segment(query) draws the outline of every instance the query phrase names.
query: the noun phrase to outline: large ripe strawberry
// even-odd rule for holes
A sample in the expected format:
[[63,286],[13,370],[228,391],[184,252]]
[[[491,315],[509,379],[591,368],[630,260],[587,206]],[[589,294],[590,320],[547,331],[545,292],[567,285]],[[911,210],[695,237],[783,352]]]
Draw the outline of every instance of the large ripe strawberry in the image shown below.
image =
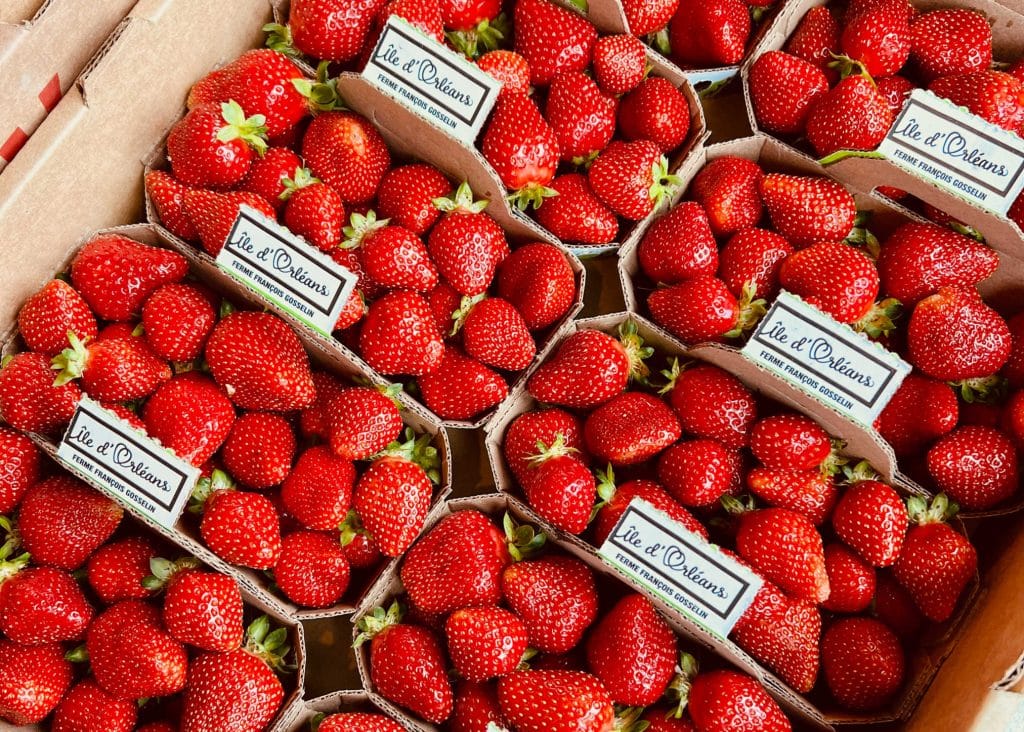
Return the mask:
[[848,488],[843,494],[832,515],[832,525],[839,538],[858,553],[866,561],[874,567],[884,567],[892,565],[900,555],[909,522],[906,508],[901,498],[892,487],[875,480],[863,480]]
[[[508,725],[502,715],[497,694],[496,683],[481,683],[461,680],[457,685],[455,691],[453,712],[448,724],[452,732],[486,732],[490,722],[503,729]],[[352,730],[352,732],[362,732],[362,730]]]
[[687,201],[673,206],[667,214],[656,219],[646,232],[637,248],[637,255],[640,266],[646,276],[655,283],[672,285],[700,276],[713,276],[719,268],[718,248],[705,211],[699,203]]
[[503,444],[503,454],[510,470],[521,482],[530,470],[529,461],[537,452],[537,442],[550,446],[559,438],[566,449],[571,451],[586,463],[587,458],[583,451],[582,423],[578,417],[558,408],[549,408],[524,413],[510,423],[505,434]]
[[768,468],[794,470],[812,470],[822,465],[830,455],[832,447],[829,435],[817,422],[803,415],[793,412],[788,412],[767,417],[755,423],[751,435],[751,449],[755,457]]
[[433,166],[421,163],[392,167],[383,177],[378,194],[376,209],[381,218],[390,219],[393,224],[404,227],[421,236],[427,233],[441,214],[434,200],[447,195],[453,187],[446,176]]
[[93,679],[85,678],[70,689],[55,711],[51,728],[55,732],[131,732],[135,727],[137,716],[137,704],[132,700],[117,699],[105,692]]
[[289,514],[307,528],[322,531],[332,530],[345,520],[348,513],[356,475],[352,462],[338,456],[326,447],[317,445],[307,449],[300,455],[291,472],[284,480],[281,490],[281,499]]
[[238,183],[245,177],[255,153],[262,153],[267,148],[265,118],[261,115],[254,115],[248,118],[240,105],[233,100],[225,103],[207,103],[194,108],[173,127],[167,139],[167,151],[174,177],[187,186],[216,189],[226,189]]
[[843,54],[860,63],[870,77],[882,78],[896,73],[907,63],[911,49],[911,33],[908,14],[905,7],[900,2],[888,2],[863,10],[849,18],[841,34],[840,49]]
[[51,280],[27,300],[18,312],[18,326],[20,334],[28,349],[54,357],[69,345],[68,332],[74,333],[80,341],[85,342],[95,337],[97,333],[96,320],[85,301],[77,291],[62,280]]
[[70,420],[81,397],[81,389],[75,381],[55,387],[49,357],[40,353],[24,352],[5,359],[0,370],[0,413],[5,421],[14,428],[28,432],[53,433],[64,427]]
[[933,81],[928,88],[937,95],[947,99],[957,106],[964,107],[974,114],[995,125],[1018,134],[1024,124],[1024,82],[1004,72],[991,70],[983,70],[971,73],[947,75]]
[[445,213],[431,231],[428,240],[428,250],[440,273],[449,284],[463,296],[476,296],[487,290],[493,280],[497,267],[509,254],[509,246],[503,229],[484,211],[487,205],[486,200],[475,201],[468,183],[463,182],[451,196],[435,199],[436,207]]
[[17,507],[26,491],[39,480],[40,469],[40,451],[28,437],[6,427],[0,426],[0,514],[9,514]]
[[352,213],[350,226],[344,227],[345,240],[341,246],[347,249],[359,249],[360,258],[367,277],[380,287],[391,289],[403,289],[427,293],[438,284],[438,273],[422,240],[413,232],[398,225],[390,225],[387,219],[378,220],[375,212],[371,211],[366,214]]
[[894,117],[888,101],[879,91],[871,79],[861,75],[854,75],[846,78],[819,98],[811,109],[806,121],[806,136],[818,157],[823,158],[841,150],[873,150],[882,142],[892,125]]
[[806,60],[782,51],[768,51],[758,57],[750,68],[748,86],[753,109],[760,127],[769,132],[784,135],[798,135],[804,131],[811,109],[828,90],[828,80],[821,68]]
[[597,488],[601,501],[594,519],[594,545],[599,546],[604,543],[631,502],[636,499],[645,501],[664,513],[686,530],[707,538],[707,530],[702,524],[659,484],[649,480],[631,480],[616,486],[613,469],[609,466],[604,470],[597,473],[599,482]]
[[710,364],[699,364],[681,369],[676,361],[671,370],[665,374],[670,380],[666,387],[669,402],[681,423],[684,433],[717,440],[729,448],[737,450],[749,444],[751,429],[757,418],[757,408],[753,393],[738,379],[724,370]]
[[348,381],[333,374],[322,371],[313,371],[312,376],[316,392],[316,399],[312,405],[301,412],[299,418],[299,428],[304,437],[325,439],[327,435],[327,417],[326,406],[329,401],[344,389],[348,387]]
[[93,238],[82,247],[71,263],[70,271],[72,283],[99,318],[112,321],[126,321],[139,312],[144,301],[160,286],[182,280],[188,272],[188,264],[183,256],[170,250],[148,246],[118,234],[105,234]]
[[958,424],[959,408],[956,393],[948,384],[911,372],[905,379],[875,421],[875,427],[879,433],[891,446],[898,457],[908,457],[921,454],[935,440],[951,431]]
[[527,631],[521,620],[514,614],[504,609],[492,607],[461,608],[452,613],[445,622],[445,634],[450,659],[456,671],[465,679],[478,682],[507,675],[517,668],[527,647]]
[[558,436],[552,444],[538,443],[537,453],[530,461],[530,467],[522,479],[522,485],[528,502],[541,518],[558,528],[568,532],[578,534],[584,530],[591,517],[596,489],[594,478],[585,464],[574,456]]
[[39,723],[58,705],[73,680],[72,666],[64,657],[64,649],[58,644],[39,646],[22,646],[4,639],[0,639],[0,719],[6,720],[17,726]]
[[402,613],[396,602],[385,612],[382,606],[363,616],[357,624],[361,633],[355,642],[356,647],[370,640],[370,676],[377,693],[431,723],[440,724],[451,716],[453,705],[453,692],[447,676],[444,652],[436,636],[428,629],[420,626],[401,623]]
[[566,556],[548,556],[540,559],[518,562],[506,568],[501,578],[501,589],[511,609],[520,616],[528,630],[530,647],[552,654],[564,653],[577,646],[585,633],[597,616],[598,602],[593,575],[589,567],[577,559]]
[[640,140],[632,142],[615,141],[604,149],[591,166],[588,174],[591,187],[599,199],[613,211],[624,218],[636,221],[644,218],[672,195],[681,182],[679,177],[669,172],[669,163],[657,144],[649,140]]
[[611,732],[614,716],[614,711],[611,698],[603,683],[589,674],[577,671],[539,670],[535,671],[518,671],[499,680],[498,691],[501,708],[504,715],[519,732]]
[[526,59],[521,55],[510,50],[498,49],[483,54],[476,62],[479,68],[502,83],[500,94],[528,94],[530,87],[530,68]]
[[703,68],[738,64],[743,58],[752,27],[749,7],[741,0],[680,0],[678,8],[669,25],[669,40],[672,58],[685,68]]
[[403,422],[399,411],[400,406],[395,400],[398,390],[394,386],[383,390],[370,387],[352,387],[339,390],[324,402],[324,436],[329,442],[332,451],[338,456],[347,460],[360,460],[368,458],[384,449],[401,434]]
[[558,74],[552,81],[548,92],[544,117],[555,133],[562,161],[584,163],[592,159],[609,143],[616,129],[617,99],[603,92],[592,79],[581,71],[573,71]]
[[[10,640],[23,645],[41,645],[49,643],[80,640],[93,617],[93,610],[72,576],[66,572],[48,567],[24,568],[28,555],[9,560],[4,557],[0,567],[0,614],[0,631]],[[0,550],[0,557],[5,553],[6,547]]]
[[339,194],[332,188],[315,177],[306,169],[301,167],[294,170],[293,177],[286,178],[283,182],[285,190],[280,196],[286,199],[283,222],[292,232],[303,238],[321,251],[330,252],[341,244],[341,231],[345,221],[345,213],[344,204]]
[[[277,563],[281,553],[281,540],[279,516],[272,502],[264,494],[226,489],[215,489],[203,503],[200,530],[203,542],[216,554],[227,562],[255,569],[270,569]],[[216,482],[218,470],[211,479]]]
[[508,394],[507,382],[499,373],[473,358],[464,354],[455,347],[447,346],[440,364],[436,370],[420,376],[417,381],[424,404],[442,419],[451,420],[471,420],[502,402]]
[[[183,206],[184,194],[191,188],[179,182],[169,172],[155,170],[147,173],[144,180],[147,197],[155,210],[159,221],[168,231],[184,240],[193,240],[198,238],[198,233],[188,216],[184,214]],[[256,164],[255,162],[250,168],[250,174]]]
[[315,389],[309,367],[309,360],[295,332],[280,318],[269,313],[249,312],[234,312],[221,320],[211,333],[205,348],[205,357],[214,378],[226,391],[233,402],[244,409],[276,411],[289,411],[309,406],[315,398]]
[[678,338],[690,344],[741,337],[744,333],[754,327],[765,311],[764,301],[753,299],[750,287],[738,301],[721,280],[714,276],[702,275],[665,288],[654,290],[646,301],[653,320]]
[[206,340],[216,321],[216,312],[209,292],[193,284],[173,283],[161,287],[148,298],[142,307],[142,322],[146,340],[153,352],[165,360],[183,362],[195,360],[201,352]]
[[438,330],[429,304],[419,294],[403,291],[394,291],[373,302],[363,322],[359,343],[361,354],[370,366],[384,375],[404,374],[421,375],[439,369],[445,350],[441,334]]
[[461,328],[464,349],[469,356],[489,366],[508,371],[522,370],[531,363],[536,352],[536,345],[521,315],[508,301],[496,296],[475,302],[471,299],[464,302],[463,308],[456,314],[456,323],[453,330]]
[[[535,102],[526,94],[505,94],[499,98],[483,137],[480,150],[510,193],[509,199],[517,208],[539,207],[545,198],[553,195],[547,186],[555,175],[561,151],[557,135],[541,114]],[[520,0],[519,6],[533,1],[548,4],[547,0]]]
[[992,30],[985,15],[970,8],[946,8],[923,13],[913,20],[911,27],[911,59],[926,82],[949,74],[966,73],[987,69],[992,64]]
[[829,517],[836,503],[839,492],[832,476],[818,469],[808,470],[795,470],[756,468],[747,473],[747,486],[753,494],[770,505],[790,510],[806,516],[814,525],[819,526]]
[[336,538],[324,533],[312,531],[297,531],[283,537],[281,555],[274,569],[274,581],[288,599],[301,607],[322,608],[332,607],[340,601],[349,585],[351,570],[346,554]]
[[244,636],[242,596],[235,580],[221,573],[199,570],[195,561],[182,560],[174,563],[157,558],[150,563],[154,573],[146,582],[148,587],[164,586],[162,618],[169,634],[179,641],[203,650],[225,652],[239,648]]
[[[602,90],[609,94],[617,95],[626,93],[636,88],[645,77],[647,60],[645,47],[642,41],[630,34],[605,35],[597,39],[593,49],[592,67],[595,79]],[[674,6],[677,0],[667,0]],[[641,6],[650,6],[650,3],[640,3]]]
[[825,559],[830,585],[830,596],[823,604],[824,608],[832,612],[841,613],[859,613],[867,608],[875,594],[876,584],[876,575],[875,568],[868,564],[852,550],[839,543],[825,545]]
[[[285,205],[288,189],[285,181],[292,181],[304,167],[301,159],[291,148],[274,146],[269,148],[263,156],[253,161],[248,173],[239,186],[240,190],[255,194],[270,203],[279,212]],[[196,233],[191,236],[182,236],[182,238],[191,239],[198,238]]]
[[830,8],[826,6],[818,6],[808,10],[793,33],[789,38],[784,48],[785,52],[811,63],[824,70],[834,59],[832,54],[839,51],[840,28],[838,21]]
[[235,418],[234,407],[223,391],[208,377],[197,372],[187,372],[173,377],[157,389],[144,405],[142,414],[147,433],[180,457],[197,466],[204,464],[220,447],[229,433]]
[[896,635],[880,621],[870,618],[845,618],[838,621],[827,629],[822,639],[822,661],[826,681],[833,696],[843,708],[860,712],[876,710],[884,706],[903,685],[906,663],[903,650]]
[[592,412],[587,418],[584,425],[584,437],[588,452],[600,461],[619,466],[640,463],[656,455],[677,440],[681,434],[681,427],[671,408],[663,401],[651,395],[640,392],[626,392],[615,397]]
[[366,41],[374,19],[387,0],[299,0],[290,5],[287,28],[275,28],[285,46],[292,45],[299,51],[314,58],[342,62],[350,61],[358,56]]
[[171,378],[171,367],[156,355],[142,339],[134,338],[97,339],[86,345],[79,340],[77,336],[69,335],[70,346],[52,360],[52,367],[57,373],[53,385],[59,387],[75,379],[81,379],[81,385],[86,394],[99,402],[112,403],[131,401],[148,396],[162,383]]
[[302,155],[315,176],[336,190],[345,204],[359,204],[371,200],[378,191],[382,178],[390,167],[391,161],[389,150],[381,135],[366,118],[351,112],[325,112],[315,117],[307,129],[302,142]]
[[888,626],[909,647],[919,636],[926,623],[926,619],[916,605],[912,596],[888,571],[879,571],[876,576],[876,589],[872,604],[872,614]]
[[708,439],[683,440],[665,450],[658,459],[657,470],[658,479],[675,500],[686,506],[697,507],[712,505],[733,486],[735,475],[735,466],[729,449],[715,440]]
[[562,240],[568,242],[598,245],[613,242],[618,232],[618,218],[594,194],[585,175],[577,173],[569,173],[553,178],[550,188],[558,193],[549,199],[536,213],[538,222]]
[[805,176],[771,173],[764,176],[759,182],[759,189],[774,228],[796,248],[802,248],[821,241],[842,241],[852,232],[856,215],[856,206],[853,196],[839,184],[832,180],[817,176]]
[[821,242],[802,249],[786,258],[780,267],[780,285],[841,322],[851,324],[856,330],[869,330],[877,328],[884,332],[892,329],[891,321],[877,323],[872,311],[880,286],[879,274],[874,263],[862,250],[842,242]]
[[757,225],[764,213],[759,188],[764,172],[756,162],[739,157],[725,156],[711,161],[698,172],[690,187],[690,195],[704,207],[713,232],[718,236],[727,236]]
[[185,191],[183,199],[184,211],[196,230],[202,247],[211,256],[216,257],[224,246],[243,205],[250,207],[271,220],[275,218],[273,207],[267,200],[252,192],[241,190],[221,192],[200,189]]
[[498,294],[513,304],[522,316],[530,330],[539,330],[552,325],[569,311],[576,299],[577,292],[576,277],[567,255],[560,248],[545,242],[533,242],[516,249],[502,263],[498,272]]
[[687,709],[698,732],[790,732],[791,725],[780,707],[755,679],[743,673],[724,669],[700,673],[692,680],[689,692]]
[[391,719],[380,714],[374,713],[352,712],[345,712],[328,715],[321,720],[318,727],[318,732],[403,732],[404,728]]
[[634,36],[641,37],[662,30],[672,18],[679,4],[679,0],[658,0],[654,2],[642,0],[626,0],[622,3],[629,30]]
[[267,616],[261,616],[248,627],[245,647],[226,653],[204,653],[195,658],[189,667],[189,683],[184,695],[184,708],[182,713],[181,732],[202,732],[215,729],[230,729],[239,732],[261,732],[275,716],[284,698],[284,690],[274,671],[283,667],[283,659],[289,651],[286,629],[281,628],[271,631]]
[[593,46],[597,38],[597,31],[591,23],[579,14],[561,7],[548,0],[516,0],[512,22],[515,29],[515,51],[526,59],[530,67],[531,83],[537,86],[547,86],[560,73],[584,70],[590,63]]
[[681,145],[688,135],[690,127],[690,111],[686,98],[679,89],[664,77],[648,77],[622,99],[618,114],[618,123],[621,134],[628,140],[648,139],[655,142],[663,152],[668,153]]
[[139,537],[131,537],[103,545],[88,559],[87,576],[89,584],[103,603],[109,605],[126,599],[144,599],[154,592],[143,585],[143,580],[151,574],[150,561],[157,557],[157,551],[149,540]]
[[650,601],[640,594],[632,593],[619,600],[594,627],[587,641],[586,651],[589,668],[604,684],[615,703],[631,706],[650,706],[661,697],[674,677],[677,660],[677,640],[675,634]]
[[927,456],[927,467],[937,489],[946,493],[967,510],[976,511],[989,509],[1014,495],[1018,488],[1018,460],[1015,446],[1006,434],[992,427],[965,425],[940,438],[929,450]]
[[908,358],[915,367],[927,376],[944,381],[956,381],[990,376],[999,370],[1008,359],[1011,348],[1011,336],[1005,320],[994,310],[985,304],[974,288],[940,287],[937,293],[918,302],[911,315],[907,328]]

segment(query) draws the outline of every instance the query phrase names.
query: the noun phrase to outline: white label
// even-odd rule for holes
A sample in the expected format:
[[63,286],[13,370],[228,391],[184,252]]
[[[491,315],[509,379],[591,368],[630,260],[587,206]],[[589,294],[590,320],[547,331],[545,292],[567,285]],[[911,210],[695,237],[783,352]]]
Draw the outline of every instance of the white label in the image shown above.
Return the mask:
[[1024,139],[1013,133],[997,127],[929,92],[918,89],[913,91],[878,150],[889,160],[910,173],[996,214],[1004,216],[1024,186]]
[[60,461],[98,488],[125,503],[132,509],[167,528],[172,528],[184,508],[201,471],[88,398],[82,398],[58,447],[57,456]]
[[391,16],[387,21],[362,75],[370,83],[420,116],[468,145],[472,145],[497,99],[502,84],[476,66],[397,16]]
[[628,506],[617,524],[598,552],[607,563],[631,577],[672,607],[719,636],[726,638],[735,624],[753,601],[763,581],[747,568],[645,501],[635,498]]
[[[698,87],[702,84],[706,84],[710,86],[715,87],[729,81],[735,77],[739,71],[739,66],[724,67],[711,69],[684,71],[683,73],[694,87]],[[697,91],[703,91],[699,87]]]
[[887,350],[790,293],[783,291],[776,299],[741,352],[744,356],[761,366],[777,374],[788,382],[864,425],[871,426],[912,367],[897,355]]
[[251,207],[243,205],[216,260],[220,268],[321,333],[329,336],[356,285],[357,276],[305,241]]

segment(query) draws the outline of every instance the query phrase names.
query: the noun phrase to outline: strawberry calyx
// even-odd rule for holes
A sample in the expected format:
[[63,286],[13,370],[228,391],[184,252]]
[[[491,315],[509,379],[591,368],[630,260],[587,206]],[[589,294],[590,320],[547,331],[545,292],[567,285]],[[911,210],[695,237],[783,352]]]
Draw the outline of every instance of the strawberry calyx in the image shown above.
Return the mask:
[[392,442],[381,451],[368,459],[372,461],[385,458],[401,459],[415,464],[422,468],[432,483],[436,484],[440,483],[440,459],[437,449],[431,443],[433,438],[431,434],[416,435],[412,428],[406,428],[404,435],[404,440],[400,439]]
[[284,627],[272,628],[269,618],[265,615],[259,617],[250,624],[246,631],[246,638],[243,647],[246,651],[260,659],[276,672],[286,672],[294,670],[294,666],[287,664],[285,660],[292,647],[287,644],[288,636],[288,630]]
[[655,32],[648,35],[647,40],[648,45],[656,49],[658,52],[667,57],[671,55],[671,43],[667,26]]
[[0,586],[27,566],[31,556],[26,551],[16,556],[12,556],[19,546],[21,542],[11,519],[5,516],[0,516],[0,528],[6,536],[4,543],[0,547]]
[[573,157],[571,163],[578,168],[585,170],[589,169],[600,153],[600,150],[594,150],[586,154]]
[[242,108],[235,100],[230,100],[221,104],[221,113],[226,125],[219,129],[216,136],[219,141],[225,143],[239,138],[261,155],[263,155],[268,147],[266,120],[264,115],[259,114],[246,117]]
[[594,505],[594,514],[611,501],[617,490],[613,468],[610,462],[604,470],[598,469],[595,470],[595,476],[597,480],[597,493],[600,499],[600,501]]
[[738,314],[736,323],[732,329],[723,335],[727,338],[732,339],[741,338],[755,327],[767,311],[767,303],[765,299],[757,297],[757,287],[755,282],[749,281],[744,284],[741,296],[738,303]]
[[[510,555],[514,561],[518,562],[536,555],[546,543],[547,537],[545,533],[537,531],[536,527],[528,524],[519,524],[510,514],[506,513],[503,518],[503,527],[505,534],[507,547]],[[524,654],[523,662],[529,661],[528,656]],[[526,649],[528,654],[530,649]]]
[[975,228],[967,224],[956,221],[948,221],[947,226],[954,231],[984,244],[985,239],[983,234]]
[[970,378],[949,383],[959,394],[966,403],[978,403],[989,404],[1001,402],[1006,396],[1009,388],[1008,381],[997,373],[989,376]]
[[879,240],[867,227],[871,218],[871,213],[867,211],[857,211],[852,229],[844,240],[847,244],[860,248],[873,261],[877,261],[881,246]]
[[207,476],[201,477],[197,482],[189,501],[189,512],[196,514],[201,514],[207,501],[217,490],[232,490],[236,487],[233,479],[225,470],[215,469]]
[[843,474],[842,485],[851,486],[861,482],[870,481],[876,481],[881,477],[867,460],[862,460],[853,465],[843,465],[841,469]]
[[440,211],[444,213],[456,212],[475,213],[483,212],[488,207],[488,201],[484,199],[476,200],[468,181],[463,181],[451,194],[433,199],[432,203]]
[[365,529],[357,512],[352,508],[346,515],[343,521],[338,525],[340,546],[345,547],[349,545],[358,537],[361,536],[371,537],[370,532]]
[[302,56],[301,52],[294,46],[292,33],[288,26],[276,23],[269,23],[262,26],[262,31],[268,34],[265,44],[267,47],[293,58],[298,58]]
[[485,52],[495,50],[499,47],[500,41],[507,37],[509,30],[508,20],[506,14],[502,13],[492,19],[484,18],[470,31],[451,31],[444,34],[456,49],[470,59],[476,59]]
[[277,196],[282,200],[288,200],[296,191],[314,184],[322,182],[319,178],[315,177],[309,169],[301,166],[296,168],[292,177],[282,177],[281,180],[284,190]]
[[699,672],[699,664],[696,658],[689,653],[683,652],[680,656],[679,664],[675,669],[676,675],[666,690],[666,695],[671,703],[671,716],[677,719],[682,718],[687,705],[692,682]]
[[337,79],[329,78],[329,61],[321,61],[317,68],[316,77],[314,81],[302,77],[291,80],[294,87],[301,95],[307,99],[310,110],[315,113],[347,109],[344,102],[337,90]]
[[902,303],[894,298],[886,298],[873,304],[864,315],[850,326],[856,331],[864,333],[871,339],[877,339],[890,335],[895,329],[895,320],[901,315],[903,310]]
[[655,209],[672,195],[683,183],[682,178],[669,172],[669,162],[667,157],[663,155],[652,165],[651,171],[652,177],[652,183],[648,190],[649,196]]
[[72,663],[84,663],[89,661],[89,654],[86,646],[84,643],[72,649],[71,649],[64,654],[64,659]]
[[759,25],[770,11],[772,7],[758,6],[752,6],[749,8],[753,25]]
[[51,368],[59,372],[53,383],[54,387],[62,386],[82,376],[85,370],[88,359],[88,350],[84,342],[72,331],[68,329],[67,336],[70,347],[65,349],[51,360]]
[[473,308],[487,297],[486,292],[473,296],[463,296],[459,307],[452,315],[453,324],[448,336],[455,336],[462,328],[466,319]]
[[658,390],[658,394],[665,394],[671,392],[675,387],[677,380],[684,370],[690,366],[694,362],[687,361],[681,365],[678,358],[673,358],[671,367],[660,372],[661,375],[666,378],[667,383]]
[[168,587],[176,576],[199,568],[199,561],[193,557],[184,557],[174,561],[158,557],[152,557],[149,564],[151,573],[141,581],[143,587],[151,591],[159,591]]
[[536,468],[548,461],[555,458],[572,455],[578,453],[578,449],[567,445],[566,441],[566,437],[564,433],[558,431],[555,435],[550,445],[545,445],[544,441],[538,440],[536,444],[538,452],[527,457],[527,462],[531,468]]
[[757,506],[753,495],[746,495],[737,497],[726,494],[720,498],[720,503],[723,508],[730,516],[739,517],[757,510]]
[[369,210],[365,215],[358,212],[353,212],[350,217],[350,225],[343,228],[342,232],[345,238],[340,245],[341,249],[350,250],[359,248],[372,235],[389,224],[390,219],[378,219],[375,211]]
[[619,341],[625,350],[629,364],[629,380],[645,384],[650,373],[645,361],[655,353],[653,347],[646,346],[643,337],[639,334],[637,323],[631,318],[619,326],[618,331]]
[[821,464],[819,470],[823,476],[834,476],[844,469],[848,462],[848,458],[841,453],[846,444],[843,440],[834,438],[830,440],[831,444],[831,449],[829,454]]
[[959,511],[959,505],[951,500],[945,493],[940,493],[932,499],[930,504],[925,496],[917,495],[911,496],[906,499],[907,511],[911,523],[919,525],[946,523]]
[[507,195],[506,200],[515,208],[521,211],[526,211],[530,208],[540,208],[546,198],[559,195],[557,190],[535,182],[529,182],[521,188]]
[[404,609],[398,601],[394,601],[386,611],[383,607],[378,606],[364,616],[355,624],[360,633],[356,637],[353,643],[353,648],[358,648],[366,642],[371,640],[389,627],[399,624],[404,616]]
[[834,53],[830,51],[829,53],[833,60],[828,63],[828,67],[839,72],[841,79],[856,75],[862,76],[875,85],[874,80],[867,70],[865,65],[861,62],[848,56]]
[[530,661],[538,655],[539,651],[536,649],[528,647],[525,650],[518,665],[517,665],[516,670],[521,671],[525,671],[530,670]]
[[627,707],[616,704],[612,730],[614,732],[644,732],[650,724],[640,718],[645,710],[643,707]]

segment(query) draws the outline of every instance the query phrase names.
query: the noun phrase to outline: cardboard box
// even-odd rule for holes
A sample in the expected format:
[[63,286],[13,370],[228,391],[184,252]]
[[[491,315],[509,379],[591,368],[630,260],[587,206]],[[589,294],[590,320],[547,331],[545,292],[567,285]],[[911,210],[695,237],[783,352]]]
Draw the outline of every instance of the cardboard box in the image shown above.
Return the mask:
[[0,171],[9,163],[69,88],[89,60],[134,4],[136,0],[107,0],[91,4],[88,9],[74,0],[8,0],[0,10]]
[[[290,724],[285,729],[289,732],[307,732],[312,729],[311,724],[317,716],[348,712],[361,712],[381,714],[387,715],[378,696],[362,690],[343,690],[305,701],[298,709],[298,713],[292,717]],[[393,720],[406,729],[413,730],[414,728],[408,727],[403,720]]]

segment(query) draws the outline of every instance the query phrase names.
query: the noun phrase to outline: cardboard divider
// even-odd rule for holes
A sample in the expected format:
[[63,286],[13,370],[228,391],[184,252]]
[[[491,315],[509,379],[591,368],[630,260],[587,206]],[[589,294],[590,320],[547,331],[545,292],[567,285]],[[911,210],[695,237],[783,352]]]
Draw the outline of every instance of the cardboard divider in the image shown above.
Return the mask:
[[[133,514],[159,533],[219,571],[233,577],[252,594],[261,598],[264,603],[278,609],[278,613],[297,619],[312,619],[346,615],[354,612],[361,598],[380,574],[385,572],[397,561],[384,559],[375,569],[355,574],[347,594],[349,598],[330,608],[318,609],[300,607],[272,591],[267,576],[262,572],[233,565],[220,558],[202,542],[197,521],[191,519],[187,511],[178,520],[172,531],[143,516]],[[452,462],[450,445],[446,431],[437,421],[414,409],[407,408],[402,411],[403,422],[418,434],[430,434],[440,460],[440,480],[431,504],[441,505],[450,491]],[[254,309],[262,309],[264,303],[242,287],[237,282],[210,263],[191,262],[190,273],[218,293],[227,296],[236,304],[243,303]],[[342,377],[360,377],[368,375],[363,366],[309,338],[308,334],[297,331],[313,366]],[[155,226],[141,224],[114,228],[96,233],[116,233],[153,246],[170,247]],[[49,456],[55,457],[57,442],[42,435],[29,435]],[[79,242],[66,253],[61,263],[52,269],[50,276],[64,270],[83,242]],[[13,353],[21,348],[16,338],[9,338],[4,345],[4,353]],[[90,475],[65,464],[65,469],[91,484]],[[120,501],[129,512],[134,508],[128,504]],[[37,288],[44,284],[44,280],[36,284]]]
[[[865,192],[870,192],[882,185],[901,189],[979,231],[993,249],[1019,259],[1024,259],[1024,231],[1010,219],[987,211],[965,198],[935,186],[885,159],[852,156],[827,165],[828,173],[843,183]],[[998,2],[991,0],[913,0],[913,5],[921,10],[964,7],[987,15],[992,28],[994,58],[998,61],[1014,61],[1024,56],[1024,4],[1013,0]],[[764,34],[760,42],[741,69],[745,102],[751,127],[755,132],[760,131],[749,92],[749,72],[755,60],[765,52],[782,49],[809,9],[827,4],[829,0],[789,0]]]
[[[336,713],[355,712],[362,712],[388,715],[385,704],[379,697],[364,690],[341,690],[306,701],[297,707],[297,714],[293,715],[289,723],[281,729],[285,732],[308,732],[312,730],[311,723],[315,717],[321,714],[331,715]],[[404,720],[391,718],[403,728],[414,732],[415,728],[409,726]]]

